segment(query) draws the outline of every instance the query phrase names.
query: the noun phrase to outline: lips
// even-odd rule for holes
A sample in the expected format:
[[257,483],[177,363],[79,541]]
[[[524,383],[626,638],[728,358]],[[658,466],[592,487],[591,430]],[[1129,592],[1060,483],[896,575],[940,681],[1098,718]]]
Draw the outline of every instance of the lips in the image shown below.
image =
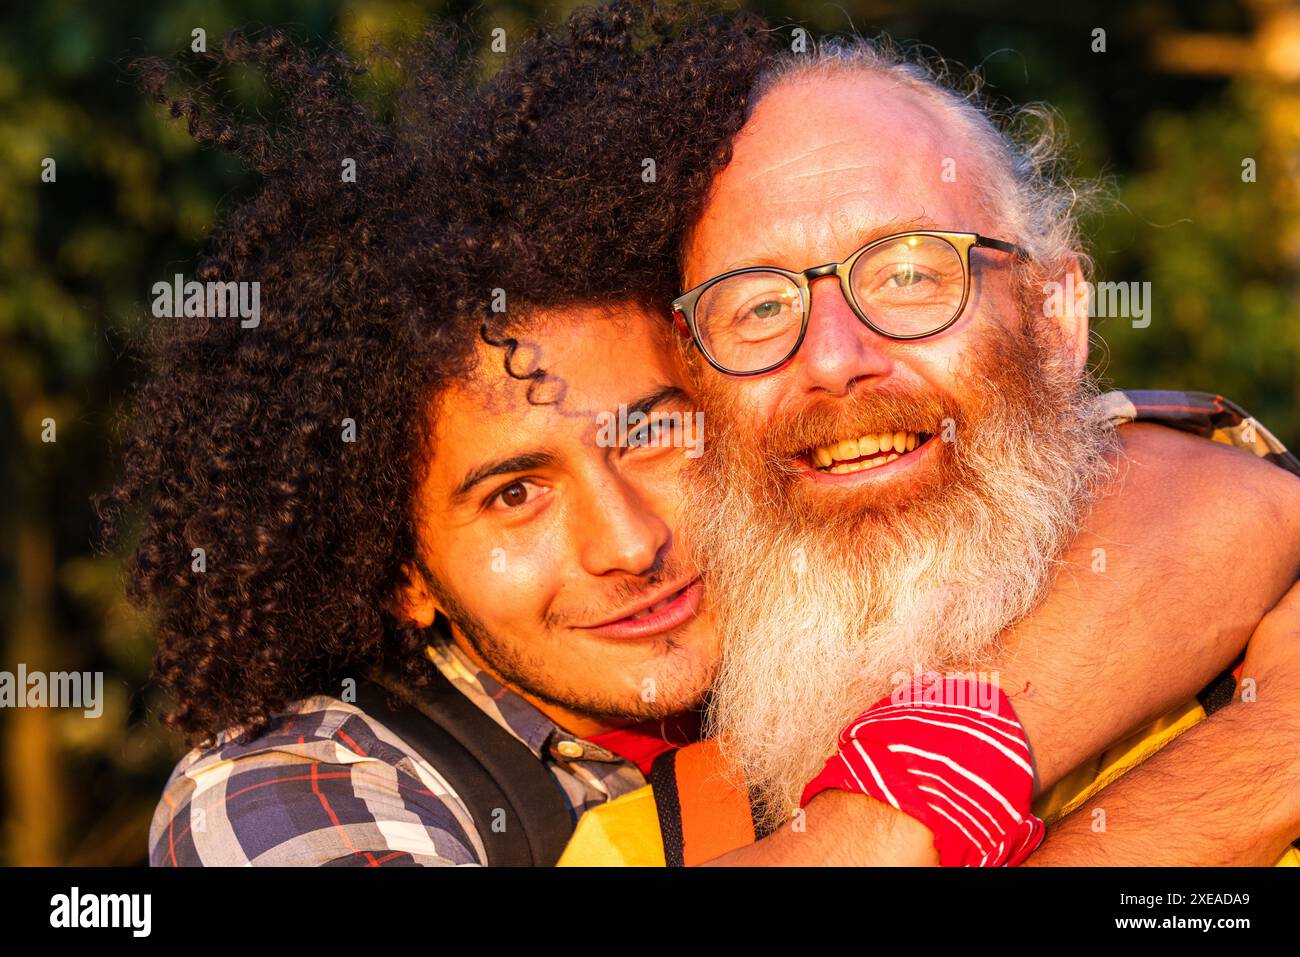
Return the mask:
[[697,576],[644,599],[634,606],[624,610],[619,616],[582,630],[599,637],[622,640],[651,637],[676,629],[696,616],[702,592],[702,584]]

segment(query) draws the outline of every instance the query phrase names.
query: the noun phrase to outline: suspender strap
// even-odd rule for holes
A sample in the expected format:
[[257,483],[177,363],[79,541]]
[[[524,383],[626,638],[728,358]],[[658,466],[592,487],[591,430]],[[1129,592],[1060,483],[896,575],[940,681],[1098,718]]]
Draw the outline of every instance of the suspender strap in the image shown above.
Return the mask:
[[416,692],[389,675],[376,682],[364,682],[358,690],[358,706],[400,737],[444,777],[469,810],[492,866],[554,866],[573,831],[574,819],[555,778],[538,757],[459,692],[441,674],[435,673],[431,688]]
[[677,749],[660,754],[652,763],[649,779],[656,806],[664,852],[666,867],[684,867],[681,808],[676,779],[676,765]]
[[1217,711],[1231,702],[1236,692],[1237,682],[1235,675],[1237,664],[1231,665],[1208,685],[1199,692],[1196,696],[1207,716]]

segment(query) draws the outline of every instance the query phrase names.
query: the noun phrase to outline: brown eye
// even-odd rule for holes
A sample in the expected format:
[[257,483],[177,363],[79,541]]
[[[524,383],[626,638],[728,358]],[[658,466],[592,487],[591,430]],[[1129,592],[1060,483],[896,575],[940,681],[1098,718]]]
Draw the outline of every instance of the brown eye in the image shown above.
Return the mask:
[[517,511],[520,516],[532,515],[537,507],[552,490],[545,485],[524,478],[513,481],[494,492],[485,500],[484,506],[498,513],[505,511]]
[[515,482],[505,487],[499,494],[499,498],[504,505],[510,508],[515,508],[525,504],[528,498],[528,492],[523,482]]

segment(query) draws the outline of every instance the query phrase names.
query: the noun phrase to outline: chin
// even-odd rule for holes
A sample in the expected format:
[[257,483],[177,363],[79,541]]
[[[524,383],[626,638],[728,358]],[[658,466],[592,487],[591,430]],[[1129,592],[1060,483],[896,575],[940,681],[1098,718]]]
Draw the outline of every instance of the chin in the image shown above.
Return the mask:
[[621,687],[626,690],[618,696],[626,703],[623,714],[644,719],[666,717],[701,705],[716,675],[718,662],[715,654],[707,658],[693,654],[679,647],[669,654],[645,661],[643,667],[625,670],[618,676],[611,676],[610,687]]
[[515,682],[549,703],[595,718],[631,722],[663,718],[700,705],[717,671],[717,659],[688,653],[676,646],[668,653],[636,655],[631,661],[626,655],[612,655],[607,646],[598,654],[567,658],[542,678]]

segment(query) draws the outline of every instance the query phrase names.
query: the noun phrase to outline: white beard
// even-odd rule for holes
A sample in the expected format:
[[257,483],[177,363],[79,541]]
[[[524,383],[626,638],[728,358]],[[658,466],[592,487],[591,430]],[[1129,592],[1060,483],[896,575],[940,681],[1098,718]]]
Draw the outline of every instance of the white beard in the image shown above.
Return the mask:
[[[1095,387],[1037,341],[1001,331],[989,338],[994,358],[981,363],[979,377],[995,397],[950,447],[961,478],[911,506],[875,511],[864,507],[845,521],[797,513],[743,435],[714,436],[688,488],[688,535],[703,570],[724,653],[709,712],[709,733],[718,736],[730,765],[760,797],[769,824],[785,819],[797,805],[801,792],[835,750],[838,733],[847,722],[892,689],[899,671],[983,667],[997,649],[999,634],[1039,603],[1064,548],[1073,538],[1106,475],[1116,436],[1095,401]],[[1009,376],[1006,363],[1018,355],[1023,366]]]

